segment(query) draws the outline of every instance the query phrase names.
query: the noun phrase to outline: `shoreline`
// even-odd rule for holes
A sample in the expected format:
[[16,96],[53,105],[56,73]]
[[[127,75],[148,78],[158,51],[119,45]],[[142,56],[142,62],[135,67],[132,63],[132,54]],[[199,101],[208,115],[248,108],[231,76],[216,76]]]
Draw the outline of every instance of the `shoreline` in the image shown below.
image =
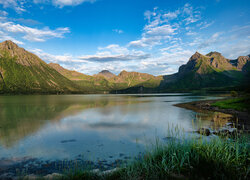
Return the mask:
[[219,112],[227,114],[230,114],[234,116],[237,122],[232,122],[236,124],[238,129],[243,129],[244,132],[248,132],[249,134],[250,128],[250,113],[245,111],[240,111],[233,109],[224,109],[214,106],[211,105],[214,103],[220,101],[227,100],[225,99],[216,99],[214,100],[208,100],[194,101],[186,103],[184,103],[174,104],[174,106],[187,109],[192,110],[196,112],[202,112],[206,111]]

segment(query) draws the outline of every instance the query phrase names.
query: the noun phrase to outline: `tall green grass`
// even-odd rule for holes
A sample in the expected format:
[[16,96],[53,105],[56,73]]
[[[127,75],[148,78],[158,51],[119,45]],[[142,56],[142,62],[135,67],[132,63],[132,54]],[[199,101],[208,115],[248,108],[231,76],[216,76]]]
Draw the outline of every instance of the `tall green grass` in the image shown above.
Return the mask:
[[90,171],[80,171],[65,175],[66,179],[127,179],[135,180],[146,179],[223,179],[249,179],[250,164],[249,147],[249,139],[241,137],[234,140],[226,139],[213,138],[209,140],[204,139],[202,138],[192,138],[191,140],[181,139],[173,140],[166,143],[161,143],[157,141],[153,148],[145,153],[142,157],[138,158],[127,165],[111,173],[97,173]]

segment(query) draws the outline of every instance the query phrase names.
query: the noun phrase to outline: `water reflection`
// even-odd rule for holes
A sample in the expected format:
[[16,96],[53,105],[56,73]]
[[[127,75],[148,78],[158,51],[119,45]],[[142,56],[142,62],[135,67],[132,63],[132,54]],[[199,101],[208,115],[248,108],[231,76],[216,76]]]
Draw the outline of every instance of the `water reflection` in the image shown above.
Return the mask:
[[196,113],[195,122],[196,126],[195,124],[196,129],[203,127],[207,127],[212,129],[213,130],[218,130],[225,126],[228,123],[234,121],[235,117],[229,114],[226,114],[219,112],[204,111],[197,114]]
[[0,143],[6,147],[12,146],[20,140],[26,136],[30,135],[36,132],[43,127],[48,123],[57,122],[66,117],[72,115],[79,113],[85,109],[101,107],[108,106],[106,107],[112,106],[135,103],[132,98],[127,98],[123,100],[117,101],[112,101],[107,98],[100,98],[97,96],[90,97],[68,96],[10,96],[0,97]]
[[148,143],[154,141],[156,136],[162,138],[166,136],[169,125],[173,126],[177,125],[187,131],[191,131],[200,126],[210,127],[215,129],[226,124],[233,117],[220,113],[205,112],[196,113],[192,111],[173,106],[173,104],[195,100],[210,98],[202,96],[186,96],[182,94],[143,95],[141,96],[125,95],[75,95],[53,96],[6,96],[0,97],[0,159],[27,158],[35,158],[47,160],[55,159],[73,159],[80,155],[89,160],[108,159],[113,160],[119,158],[122,153],[126,158],[137,154],[142,151]]

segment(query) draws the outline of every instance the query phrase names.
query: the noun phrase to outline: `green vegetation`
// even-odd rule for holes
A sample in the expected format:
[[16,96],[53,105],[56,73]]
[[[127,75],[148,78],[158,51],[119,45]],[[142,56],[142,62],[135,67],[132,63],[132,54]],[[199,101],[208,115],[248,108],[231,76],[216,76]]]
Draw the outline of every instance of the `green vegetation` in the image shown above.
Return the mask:
[[98,173],[91,171],[72,171],[63,178],[70,179],[125,179],[135,180],[140,179],[214,179],[249,179],[250,161],[249,144],[247,138],[237,138],[235,141],[227,139],[219,139],[205,140],[201,137],[199,140],[195,139],[189,140],[174,140],[164,145],[157,143],[153,149],[153,150],[146,152],[142,158],[141,156],[138,160],[134,160],[131,164],[110,173]]
[[212,104],[212,106],[214,106],[218,107],[222,109],[232,109],[240,111],[250,111],[250,106],[249,101],[250,103],[250,98],[248,97],[242,97],[240,98],[235,98],[224,100],[218,101]]
[[24,94],[31,93],[51,93],[70,92],[77,91],[77,85],[63,76],[53,69],[49,67],[46,63],[40,62],[39,64],[35,64],[27,66],[17,63],[17,57],[11,57],[8,52],[4,52],[0,58],[0,66],[3,85],[1,86],[0,93],[20,93]]

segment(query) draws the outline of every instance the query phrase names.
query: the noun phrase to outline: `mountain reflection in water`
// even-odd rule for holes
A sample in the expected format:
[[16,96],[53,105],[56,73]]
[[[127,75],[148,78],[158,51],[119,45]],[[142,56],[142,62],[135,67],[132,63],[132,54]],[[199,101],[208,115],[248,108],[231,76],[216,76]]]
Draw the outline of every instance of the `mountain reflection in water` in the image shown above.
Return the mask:
[[121,153],[126,157],[130,157],[142,152],[144,148],[158,137],[162,139],[166,136],[169,125],[178,126],[186,131],[191,131],[200,127],[209,127],[216,129],[224,125],[231,120],[232,116],[227,114],[210,112],[196,112],[172,106],[175,104],[200,99],[209,99],[214,97],[204,96],[188,96],[184,94],[160,94],[159,96],[155,95],[64,95],[57,96],[55,95],[31,96],[0,96],[0,161],[8,159],[37,158],[46,160],[67,159],[72,159],[82,154],[85,159],[97,160],[98,159],[119,158]]

